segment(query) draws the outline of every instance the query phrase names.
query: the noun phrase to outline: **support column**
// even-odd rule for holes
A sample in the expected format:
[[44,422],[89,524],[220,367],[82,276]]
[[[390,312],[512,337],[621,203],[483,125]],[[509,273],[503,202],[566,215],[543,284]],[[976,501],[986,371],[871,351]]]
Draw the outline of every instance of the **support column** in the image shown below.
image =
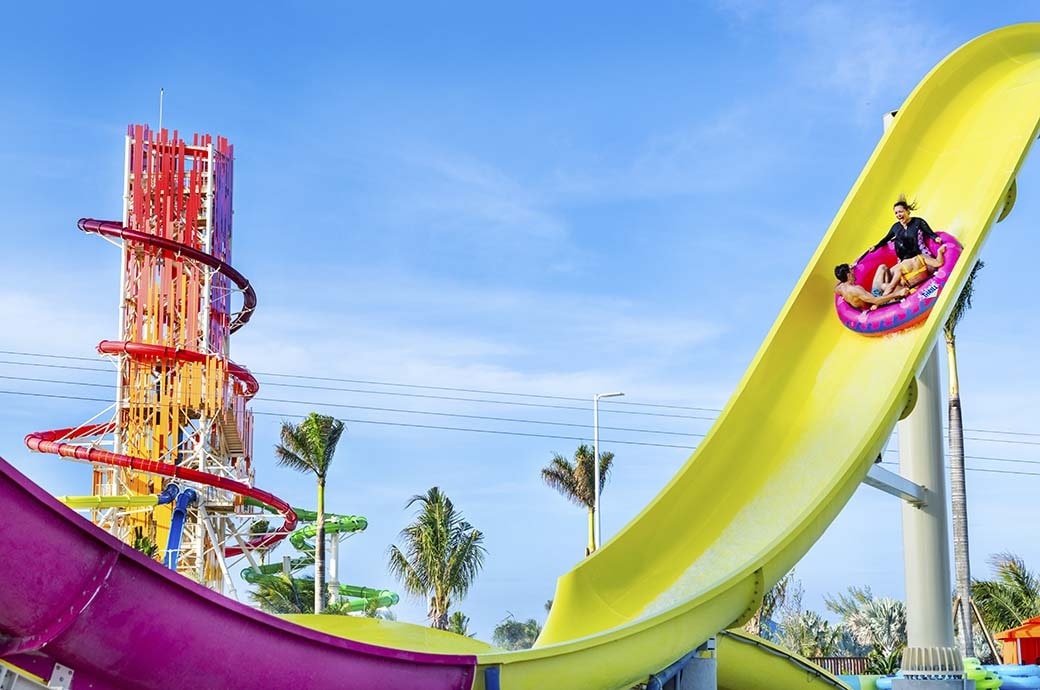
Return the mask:
[[333,532],[331,536],[328,564],[328,597],[330,602],[336,603],[340,601],[339,592],[338,567],[340,536],[338,532]]
[[902,508],[908,647],[949,648],[954,647],[953,626],[950,597],[951,593],[949,530],[946,514],[947,498],[942,429],[941,395],[938,365],[938,346],[932,350],[918,380],[918,401],[912,413],[898,424],[900,451],[900,472],[903,477],[925,488],[925,505],[917,507],[904,503]]
[[902,476],[924,488],[925,502],[920,507],[904,503],[902,507],[907,618],[907,646],[901,665],[904,677],[893,680],[893,690],[974,690],[974,681],[965,681],[959,651],[954,646],[953,623],[950,601],[951,592],[949,527],[946,515],[947,499],[942,427],[941,393],[938,369],[939,347],[935,344],[918,379],[918,401],[912,413],[898,425],[900,446],[900,468]]

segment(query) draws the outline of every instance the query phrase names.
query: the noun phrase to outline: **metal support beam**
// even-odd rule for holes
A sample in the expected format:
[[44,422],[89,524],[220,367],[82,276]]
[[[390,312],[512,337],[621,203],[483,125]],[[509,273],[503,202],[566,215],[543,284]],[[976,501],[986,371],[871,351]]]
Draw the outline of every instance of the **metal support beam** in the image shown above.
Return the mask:
[[925,488],[907,479],[896,473],[874,464],[863,481],[867,485],[899,498],[917,508],[922,508],[926,506],[926,498],[927,492]]

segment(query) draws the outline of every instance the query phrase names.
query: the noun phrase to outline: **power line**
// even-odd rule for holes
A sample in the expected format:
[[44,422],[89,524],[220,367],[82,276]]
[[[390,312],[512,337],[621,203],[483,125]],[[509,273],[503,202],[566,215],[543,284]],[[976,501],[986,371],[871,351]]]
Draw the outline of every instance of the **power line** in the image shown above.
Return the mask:
[[[1040,476],[1040,472],[1027,472],[1008,470],[1004,470],[981,468],[974,468],[966,467],[964,471],[980,472],[1002,474],[1024,476]],[[898,466],[898,463],[888,461],[884,461],[878,464],[888,465],[893,465]],[[947,470],[949,467],[947,464]]]
[[[583,407],[551,404],[463,397],[373,390],[350,388],[312,386],[303,384],[292,384],[264,382],[264,386],[274,386],[324,390],[372,395],[376,395],[457,402],[469,402],[548,409],[553,409],[589,412],[589,408]],[[712,421],[714,417],[665,413],[641,412],[643,411],[612,409],[612,413],[652,417],[701,420]],[[94,371],[111,373],[111,370],[24,362],[11,362],[0,360],[0,364]]]
[[[344,378],[257,371],[253,373],[257,376],[282,377],[309,380],[419,389],[484,394],[577,402],[589,402],[588,398],[484,389],[412,384],[397,382]],[[716,408],[627,401],[603,401],[613,405],[621,405],[699,411],[721,412],[721,408]],[[0,350],[0,354],[86,361],[97,361],[92,358],[14,351]],[[100,369],[92,369],[96,371],[108,371]],[[0,362],[18,364],[17,362]],[[267,385],[280,385],[272,383]]]
[[[584,442],[587,438],[505,430],[483,429],[364,419],[340,418],[345,423],[364,424],[433,430],[520,437],[575,441]],[[0,390],[0,394],[45,398],[110,403],[111,399],[16,391]],[[635,446],[666,448],[693,451],[697,446],[608,439],[602,439],[601,443]],[[967,471],[1026,476],[1040,476],[1040,473],[982,468],[966,468]],[[1024,464],[1040,464],[1040,461],[1018,460],[1013,459],[966,455],[964,459],[1009,462],[1016,462]],[[284,418],[305,418],[307,415],[266,411],[253,411],[254,415]],[[884,465],[898,466],[897,462],[883,461]]]
[[[534,424],[587,429],[589,425],[585,424],[488,416],[420,410],[415,410],[358,405],[320,401],[309,401],[259,397],[255,397],[254,402],[269,402],[317,407],[333,407],[349,409],[406,414],[412,414],[513,423]],[[47,379],[19,377],[0,375],[0,379],[63,385],[70,385],[114,389],[115,385],[78,382],[70,382]],[[702,437],[706,434],[686,432],[605,426],[601,425],[600,429],[614,431],[692,437]]]
[[[270,372],[253,372],[258,376],[350,383],[431,390],[449,391],[578,402],[585,402],[586,398],[482,389],[474,389],[357,379],[326,377]],[[587,407],[555,405],[445,396],[398,393],[348,388],[313,386],[302,384],[279,383],[267,381],[262,385],[366,394],[410,397],[461,402],[526,406],[539,408],[571,410],[587,412]],[[614,400],[604,401],[608,405],[623,405],[699,411],[722,412],[720,408],[675,405]],[[63,360],[88,361],[95,362],[97,358],[31,352],[0,350],[0,354]],[[54,368],[112,373],[110,369],[0,360],[0,364]],[[966,432],[973,433],[996,434],[1040,438],[1040,433],[1004,430],[965,428]],[[713,417],[615,410],[616,413],[711,421]],[[1040,446],[1040,442],[1018,441],[1002,439],[965,438],[965,440]]]
[[[567,440],[583,442],[586,438],[512,431],[454,427],[362,419],[338,418],[344,423],[353,423],[450,431],[552,439]],[[112,402],[107,399],[103,399],[73,396],[0,390],[0,394],[17,395],[46,398],[98,402]],[[670,448],[686,450],[692,450],[696,447],[668,444],[621,440],[601,439],[601,443],[651,447]],[[253,411],[253,415],[272,416],[286,418],[305,418],[307,415],[260,411]]]
[[[329,407],[401,414],[409,414],[525,424],[532,424],[576,428],[587,428],[587,424],[581,424],[543,420],[536,420],[422,410],[414,410],[329,402],[257,397],[254,401],[298,405],[307,405],[317,407]],[[4,375],[0,375],[0,379],[61,385],[70,385],[114,389],[115,385]],[[702,437],[706,434],[699,433],[606,426],[600,426],[603,430],[662,435],[697,437]],[[965,437],[964,441],[973,441],[1038,446],[1040,442],[1005,439],[982,439],[974,437]]]

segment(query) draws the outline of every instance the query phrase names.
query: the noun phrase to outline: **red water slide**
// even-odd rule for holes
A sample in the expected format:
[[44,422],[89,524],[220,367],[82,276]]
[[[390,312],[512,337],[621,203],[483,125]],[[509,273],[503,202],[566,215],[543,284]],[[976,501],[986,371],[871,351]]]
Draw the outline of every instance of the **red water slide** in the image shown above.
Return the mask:
[[[25,443],[32,450],[90,462],[122,467],[197,483],[255,499],[277,510],[284,518],[284,524],[275,531],[260,536],[246,543],[248,549],[269,547],[282,540],[296,528],[297,516],[288,503],[270,493],[229,478],[170,463],[134,457],[76,443],[114,431],[115,421],[48,431],[34,432],[26,436]],[[82,231],[156,247],[180,257],[199,262],[228,277],[244,294],[243,307],[229,326],[233,333],[247,323],[257,304],[255,292],[245,277],[231,266],[207,253],[172,240],[132,230],[115,221],[102,221],[84,218],[77,224]],[[216,356],[194,351],[138,342],[102,341],[98,347],[99,352],[106,354],[127,354],[136,359],[158,359],[187,362],[204,362]],[[259,383],[246,368],[229,361],[225,364],[230,375],[243,384],[246,399],[253,397],[259,389]],[[241,555],[243,548],[225,547],[225,556]]]

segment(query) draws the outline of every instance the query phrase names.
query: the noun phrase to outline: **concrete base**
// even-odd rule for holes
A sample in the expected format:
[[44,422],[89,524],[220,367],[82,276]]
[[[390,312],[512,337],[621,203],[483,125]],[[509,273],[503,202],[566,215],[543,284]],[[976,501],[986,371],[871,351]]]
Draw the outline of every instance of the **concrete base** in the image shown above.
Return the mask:
[[674,690],[717,690],[717,658],[692,658],[673,681],[675,681]]
[[960,680],[923,680],[903,678],[894,678],[892,682],[892,690],[975,690],[975,681],[966,679]]

